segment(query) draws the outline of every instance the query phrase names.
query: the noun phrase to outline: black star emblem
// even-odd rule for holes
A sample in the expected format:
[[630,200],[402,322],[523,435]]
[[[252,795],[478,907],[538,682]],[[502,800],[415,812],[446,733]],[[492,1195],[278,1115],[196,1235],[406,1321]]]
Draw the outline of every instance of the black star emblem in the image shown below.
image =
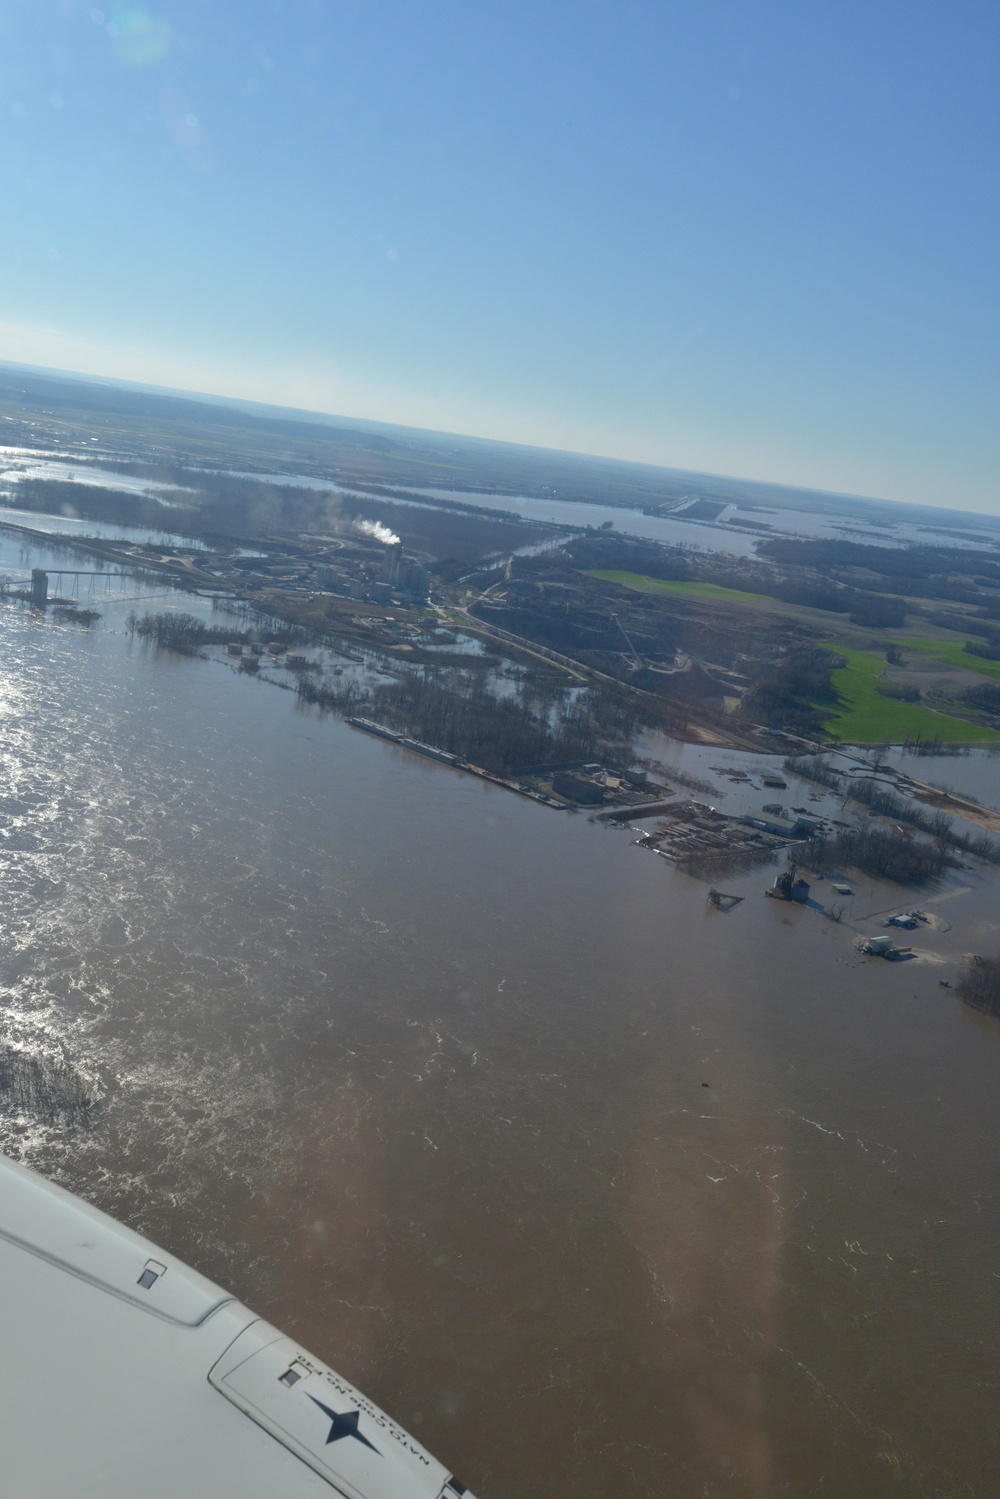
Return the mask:
[[359,1432],[358,1427],[360,1412],[356,1410],[348,1413],[337,1413],[312,1396],[308,1396],[331,1420],[331,1429],[326,1441],[326,1446],[345,1437],[353,1437],[377,1454],[381,1455],[371,1442]]

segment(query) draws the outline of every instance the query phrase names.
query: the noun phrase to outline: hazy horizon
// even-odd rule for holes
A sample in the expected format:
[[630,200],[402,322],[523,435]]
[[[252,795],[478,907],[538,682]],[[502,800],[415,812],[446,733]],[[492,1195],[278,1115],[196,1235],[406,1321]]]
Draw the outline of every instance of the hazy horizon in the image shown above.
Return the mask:
[[720,0],[693,7],[513,3],[503,8],[445,0],[431,12],[402,0],[346,8],[317,0],[221,6],[18,0],[5,8],[0,83],[1,178],[14,232],[1,245],[0,359],[304,409],[796,487],[992,513],[999,507],[995,182],[998,117],[993,76],[1000,17],[973,3],[746,7]]
[[114,375],[37,365],[0,359],[0,368],[44,379],[64,380],[145,393],[155,397],[192,400],[199,404],[243,408],[259,413],[263,419],[304,419],[317,425],[359,424],[379,431],[405,433],[477,444],[495,444],[525,451],[579,459],[585,462],[618,464],[643,470],[660,471],[666,476],[680,476],[786,491],[789,496],[814,496],[862,504],[900,506],[921,510],[942,510],[958,516],[998,519],[1000,511],[941,505],[829,489],[766,477],[697,469],[647,462],[614,454],[555,447],[481,433],[457,432],[390,421],[358,413],[324,411],[303,407],[289,406],[225,392],[161,385]]

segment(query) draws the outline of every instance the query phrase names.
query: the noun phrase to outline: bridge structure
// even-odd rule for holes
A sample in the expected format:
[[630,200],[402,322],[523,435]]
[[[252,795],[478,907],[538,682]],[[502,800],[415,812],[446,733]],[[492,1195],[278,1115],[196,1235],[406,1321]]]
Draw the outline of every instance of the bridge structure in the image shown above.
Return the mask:
[[98,570],[39,568],[33,568],[31,574],[29,598],[32,605],[39,608],[45,608],[48,603],[48,586],[50,576],[70,576],[76,579],[83,577],[92,578],[102,578],[108,581],[115,578],[125,581],[129,579],[129,574],[122,571]]
[[5,574],[0,579],[0,592],[5,593],[13,588],[18,590],[17,596],[39,609],[45,609],[49,603],[69,602],[49,595],[49,578],[54,577],[72,578],[73,582],[72,593],[78,602],[80,594],[79,583],[81,579],[89,580],[89,594],[91,598],[106,597],[112,593],[112,585],[117,582],[119,586],[114,596],[116,602],[125,602],[130,596],[137,600],[151,598],[149,591],[153,579],[157,579],[169,593],[186,586],[185,578],[192,575],[165,574],[162,570],[138,560],[123,566],[93,570],[72,567],[64,568],[32,568],[30,577]]

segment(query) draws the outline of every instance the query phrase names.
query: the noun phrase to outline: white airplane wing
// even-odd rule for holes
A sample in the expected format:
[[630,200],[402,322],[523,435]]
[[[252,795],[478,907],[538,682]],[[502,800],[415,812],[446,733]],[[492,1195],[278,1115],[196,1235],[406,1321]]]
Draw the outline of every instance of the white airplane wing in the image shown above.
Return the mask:
[[0,1159],[0,1493],[23,1499],[162,1499],[323,1499],[337,1493],[352,1499],[474,1499],[410,1434],[341,1377],[201,1275],[84,1202],[4,1157]]

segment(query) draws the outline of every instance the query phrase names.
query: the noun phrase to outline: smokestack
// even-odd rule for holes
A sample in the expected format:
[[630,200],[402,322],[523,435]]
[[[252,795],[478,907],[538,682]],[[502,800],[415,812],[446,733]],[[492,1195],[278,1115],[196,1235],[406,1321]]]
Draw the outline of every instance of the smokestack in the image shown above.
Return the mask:
[[402,543],[397,541],[387,547],[382,566],[381,581],[393,586],[398,584],[403,551]]

